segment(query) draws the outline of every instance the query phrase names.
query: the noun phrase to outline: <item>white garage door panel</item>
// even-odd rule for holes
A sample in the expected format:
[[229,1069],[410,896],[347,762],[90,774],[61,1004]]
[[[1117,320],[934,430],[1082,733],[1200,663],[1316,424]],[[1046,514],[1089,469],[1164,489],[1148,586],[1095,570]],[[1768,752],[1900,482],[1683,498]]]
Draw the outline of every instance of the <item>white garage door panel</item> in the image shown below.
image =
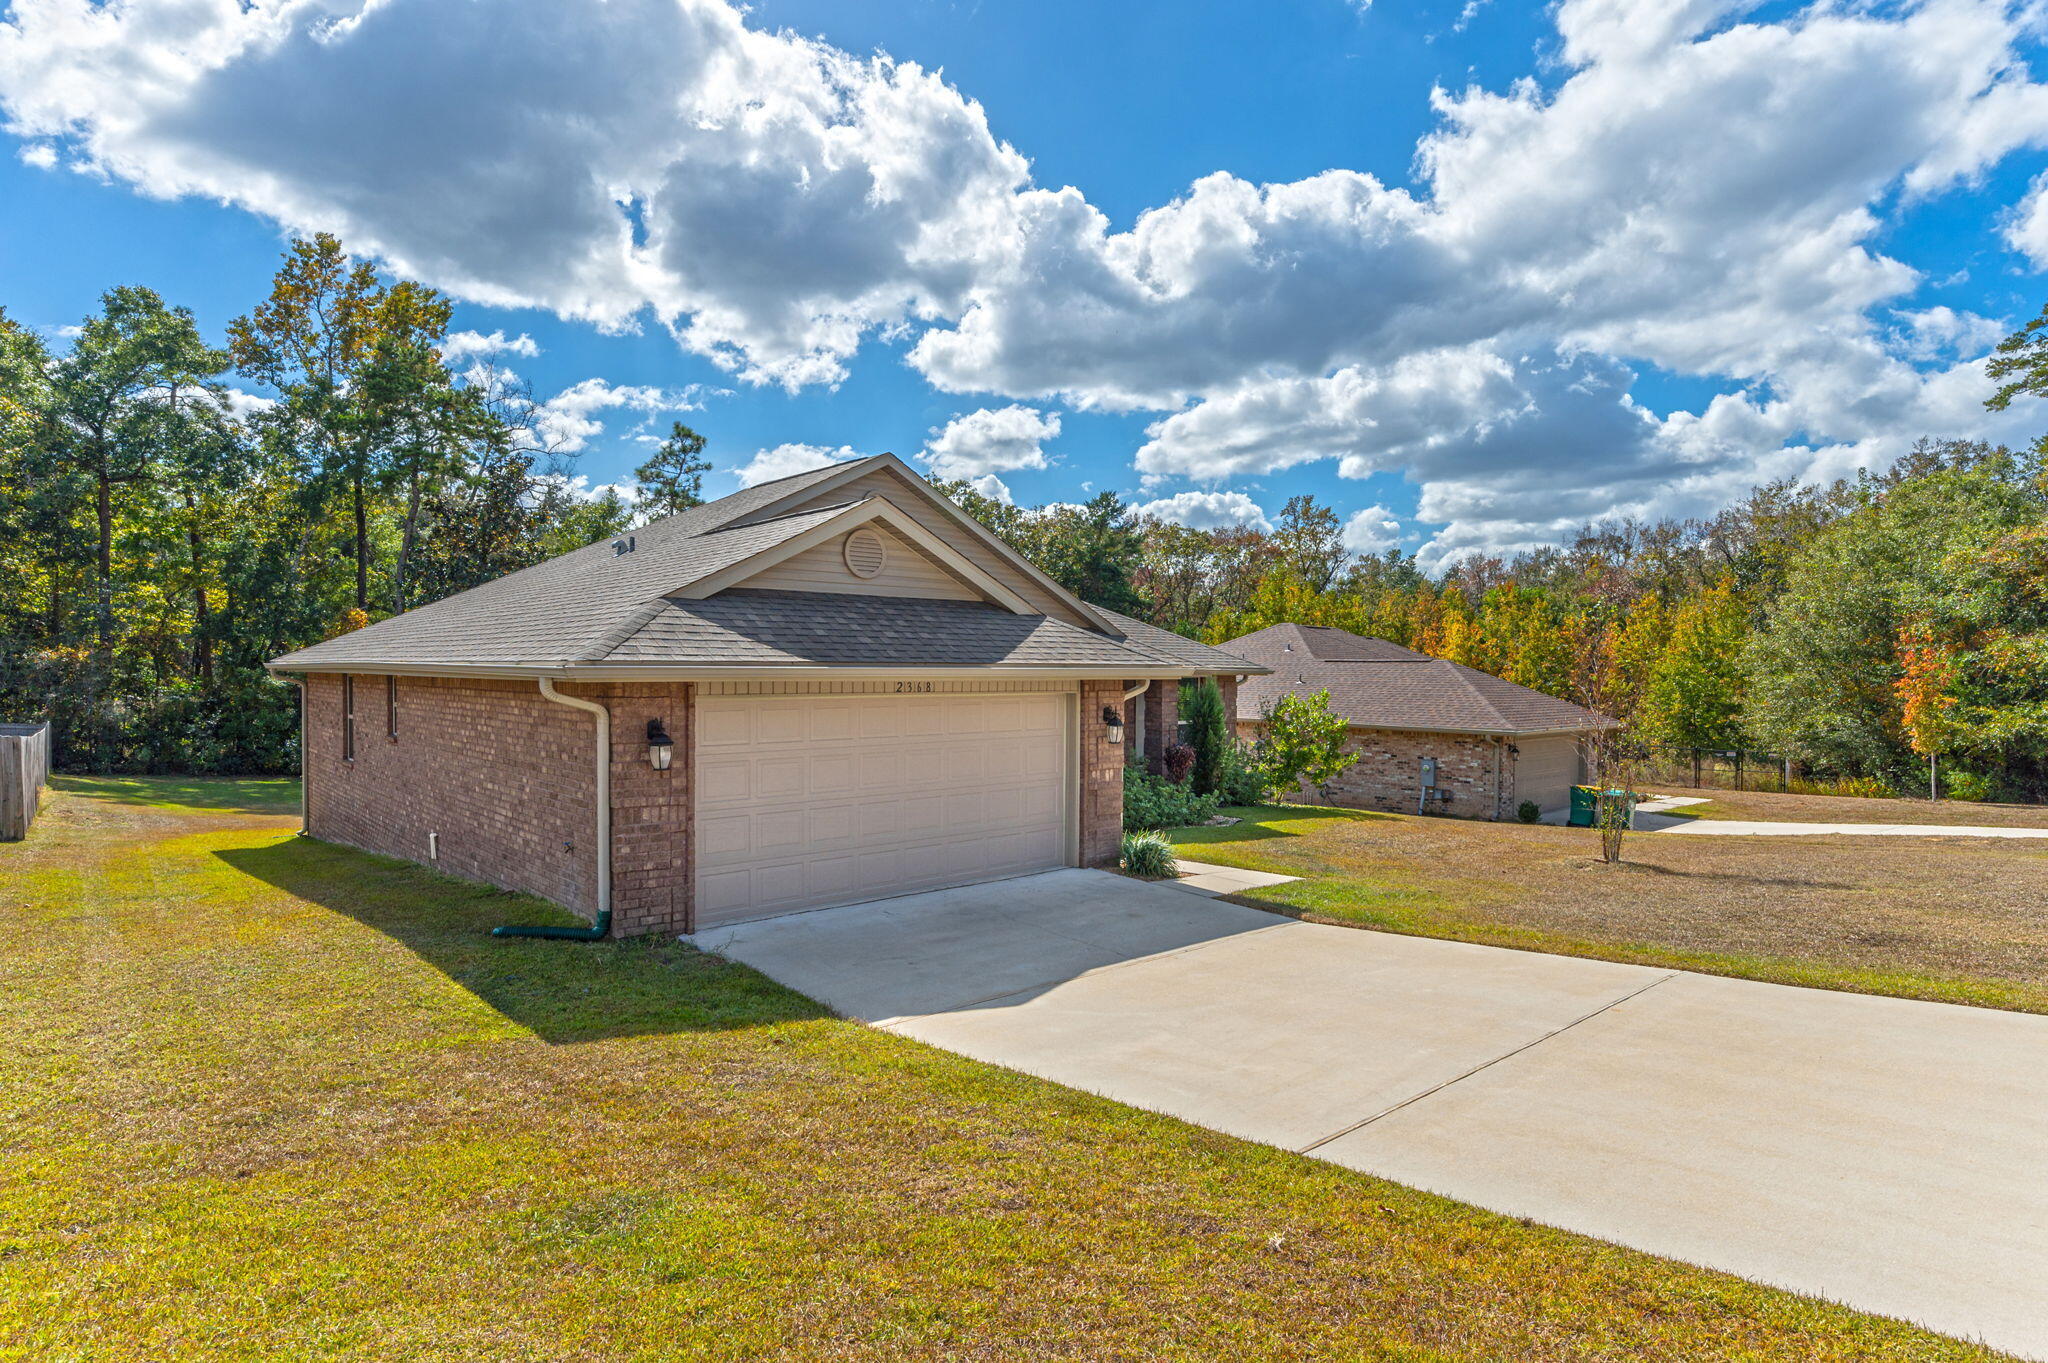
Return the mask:
[[1532,799],[1544,813],[1568,807],[1571,786],[1579,780],[1580,764],[1578,742],[1574,735],[1519,740],[1516,762],[1516,803]]
[[904,893],[1062,866],[1067,860],[1067,698],[1059,692],[993,696],[827,697],[704,697],[697,706],[697,921],[700,928],[770,913]]

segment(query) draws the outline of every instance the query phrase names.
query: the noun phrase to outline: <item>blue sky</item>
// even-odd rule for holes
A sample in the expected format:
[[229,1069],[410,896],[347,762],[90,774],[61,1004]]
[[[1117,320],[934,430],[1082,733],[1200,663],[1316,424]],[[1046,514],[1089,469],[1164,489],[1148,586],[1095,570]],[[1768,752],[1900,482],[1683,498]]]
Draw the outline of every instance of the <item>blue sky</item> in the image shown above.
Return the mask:
[[677,416],[710,437],[716,492],[810,459],[889,448],[1036,504],[1109,489],[1198,524],[1265,514],[1310,491],[1342,510],[1362,551],[1399,543],[1433,562],[1544,543],[1597,516],[1696,514],[1770,476],[1827,477],[1890,459],[1921,435],[2032,439],[2039,419],[1981,412],[1983,352],[2047,298],[2048,209],[2033,183],[2048,162],[2048,90],[2032,79],[2040,38],[2030,13],[1969,0],[1848,11],[1703,0],[1567,0],[1553,7],[1293,0],[1257,5],[757,2],[743,17],[713,0],[618,0],[601,7],[513,0],[237,4],[16,0],[0,33],[0,98],[10,135],[0,165],[0,299],[17,319],[55,331],[116,282],[150,283],[215,330],[260,296],[286,234],[319,227],[456,295],[458,329],[513,342],[498,360],[558,404],[556,433],[591,484],[619,480]]

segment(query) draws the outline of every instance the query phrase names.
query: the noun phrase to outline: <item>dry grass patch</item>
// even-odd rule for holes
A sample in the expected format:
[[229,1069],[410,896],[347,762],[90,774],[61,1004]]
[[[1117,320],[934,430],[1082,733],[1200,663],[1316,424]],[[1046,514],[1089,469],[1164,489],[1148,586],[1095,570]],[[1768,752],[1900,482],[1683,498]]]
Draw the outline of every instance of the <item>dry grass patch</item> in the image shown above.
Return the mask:
[[2048,840],[1888,839],[1859,835],[1735,838],[1631,833],[1620,866],[1601,864],[1593,830],[1288,807],[1229,811],[1247,819],[1233,827],[1183,830],[1173,835],[1184,857],[1308,877],[1302,882],[1253,892],[1246,900],[1322,921],[1822,987],[2048,1013]]
[[0,1356],[24,1358],[795,1359],[1059,1358],[1972,1359],[1989,1354],[1915,1329],[1522,1222],[1072,1092],[842,1021],[756,974],[674,944],[492,941],[487,927],[548,912],[537,903],[293,836],[276,787],[242,810],[223,784],[66,786],[26,844],[0,850],[0,1026]]

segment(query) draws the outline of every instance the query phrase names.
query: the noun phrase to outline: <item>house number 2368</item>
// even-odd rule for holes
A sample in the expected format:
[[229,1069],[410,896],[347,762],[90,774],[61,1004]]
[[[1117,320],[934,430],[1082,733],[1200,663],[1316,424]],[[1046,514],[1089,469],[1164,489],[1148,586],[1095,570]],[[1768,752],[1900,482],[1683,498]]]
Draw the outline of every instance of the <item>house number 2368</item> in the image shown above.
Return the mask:
[[894,690],[896,694],[913,693],[930,693],[933,689],[933,683],[929,681],[900,681],[894,684]]

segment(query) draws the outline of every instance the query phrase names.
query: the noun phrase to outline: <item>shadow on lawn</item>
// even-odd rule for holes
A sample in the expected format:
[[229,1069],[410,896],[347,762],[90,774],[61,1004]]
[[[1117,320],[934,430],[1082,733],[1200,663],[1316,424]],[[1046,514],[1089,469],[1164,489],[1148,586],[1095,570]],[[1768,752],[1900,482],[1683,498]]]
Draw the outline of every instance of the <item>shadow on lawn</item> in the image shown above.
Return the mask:
[[1395,816],[1373,811],[1317,806],[1260,806],[1256,807],[1228,807],[1219,812],[1240,819],[1239,823],[1222,826],[1200,826],[1171,830],[1171,838],[1177,845],[1188,846],[1300,837],[1317,829],[1292,829],[1276,826],[1311,819],[1327,821],[1374,822],[1394,820]]
[[76,775],[54,775],[50,782],[52,789],[122,804],[164,808],[186,807],[257,814],[295,813],[299,806],[299,781],[292,777],[132,777]]
[[305,837],[290,837],[263,846],[215,851],[225,864],[313,905],[345,916],[398,941],[493,1009],[551,1043],[574,1043],[626,1036],[749,1028],[832,1016],[829,1009],[752,971],[663,936],[591,943],[492,938],[489,929],[504,923],[581,923],[562,909],[537,899],[442,875],[412,864]]

